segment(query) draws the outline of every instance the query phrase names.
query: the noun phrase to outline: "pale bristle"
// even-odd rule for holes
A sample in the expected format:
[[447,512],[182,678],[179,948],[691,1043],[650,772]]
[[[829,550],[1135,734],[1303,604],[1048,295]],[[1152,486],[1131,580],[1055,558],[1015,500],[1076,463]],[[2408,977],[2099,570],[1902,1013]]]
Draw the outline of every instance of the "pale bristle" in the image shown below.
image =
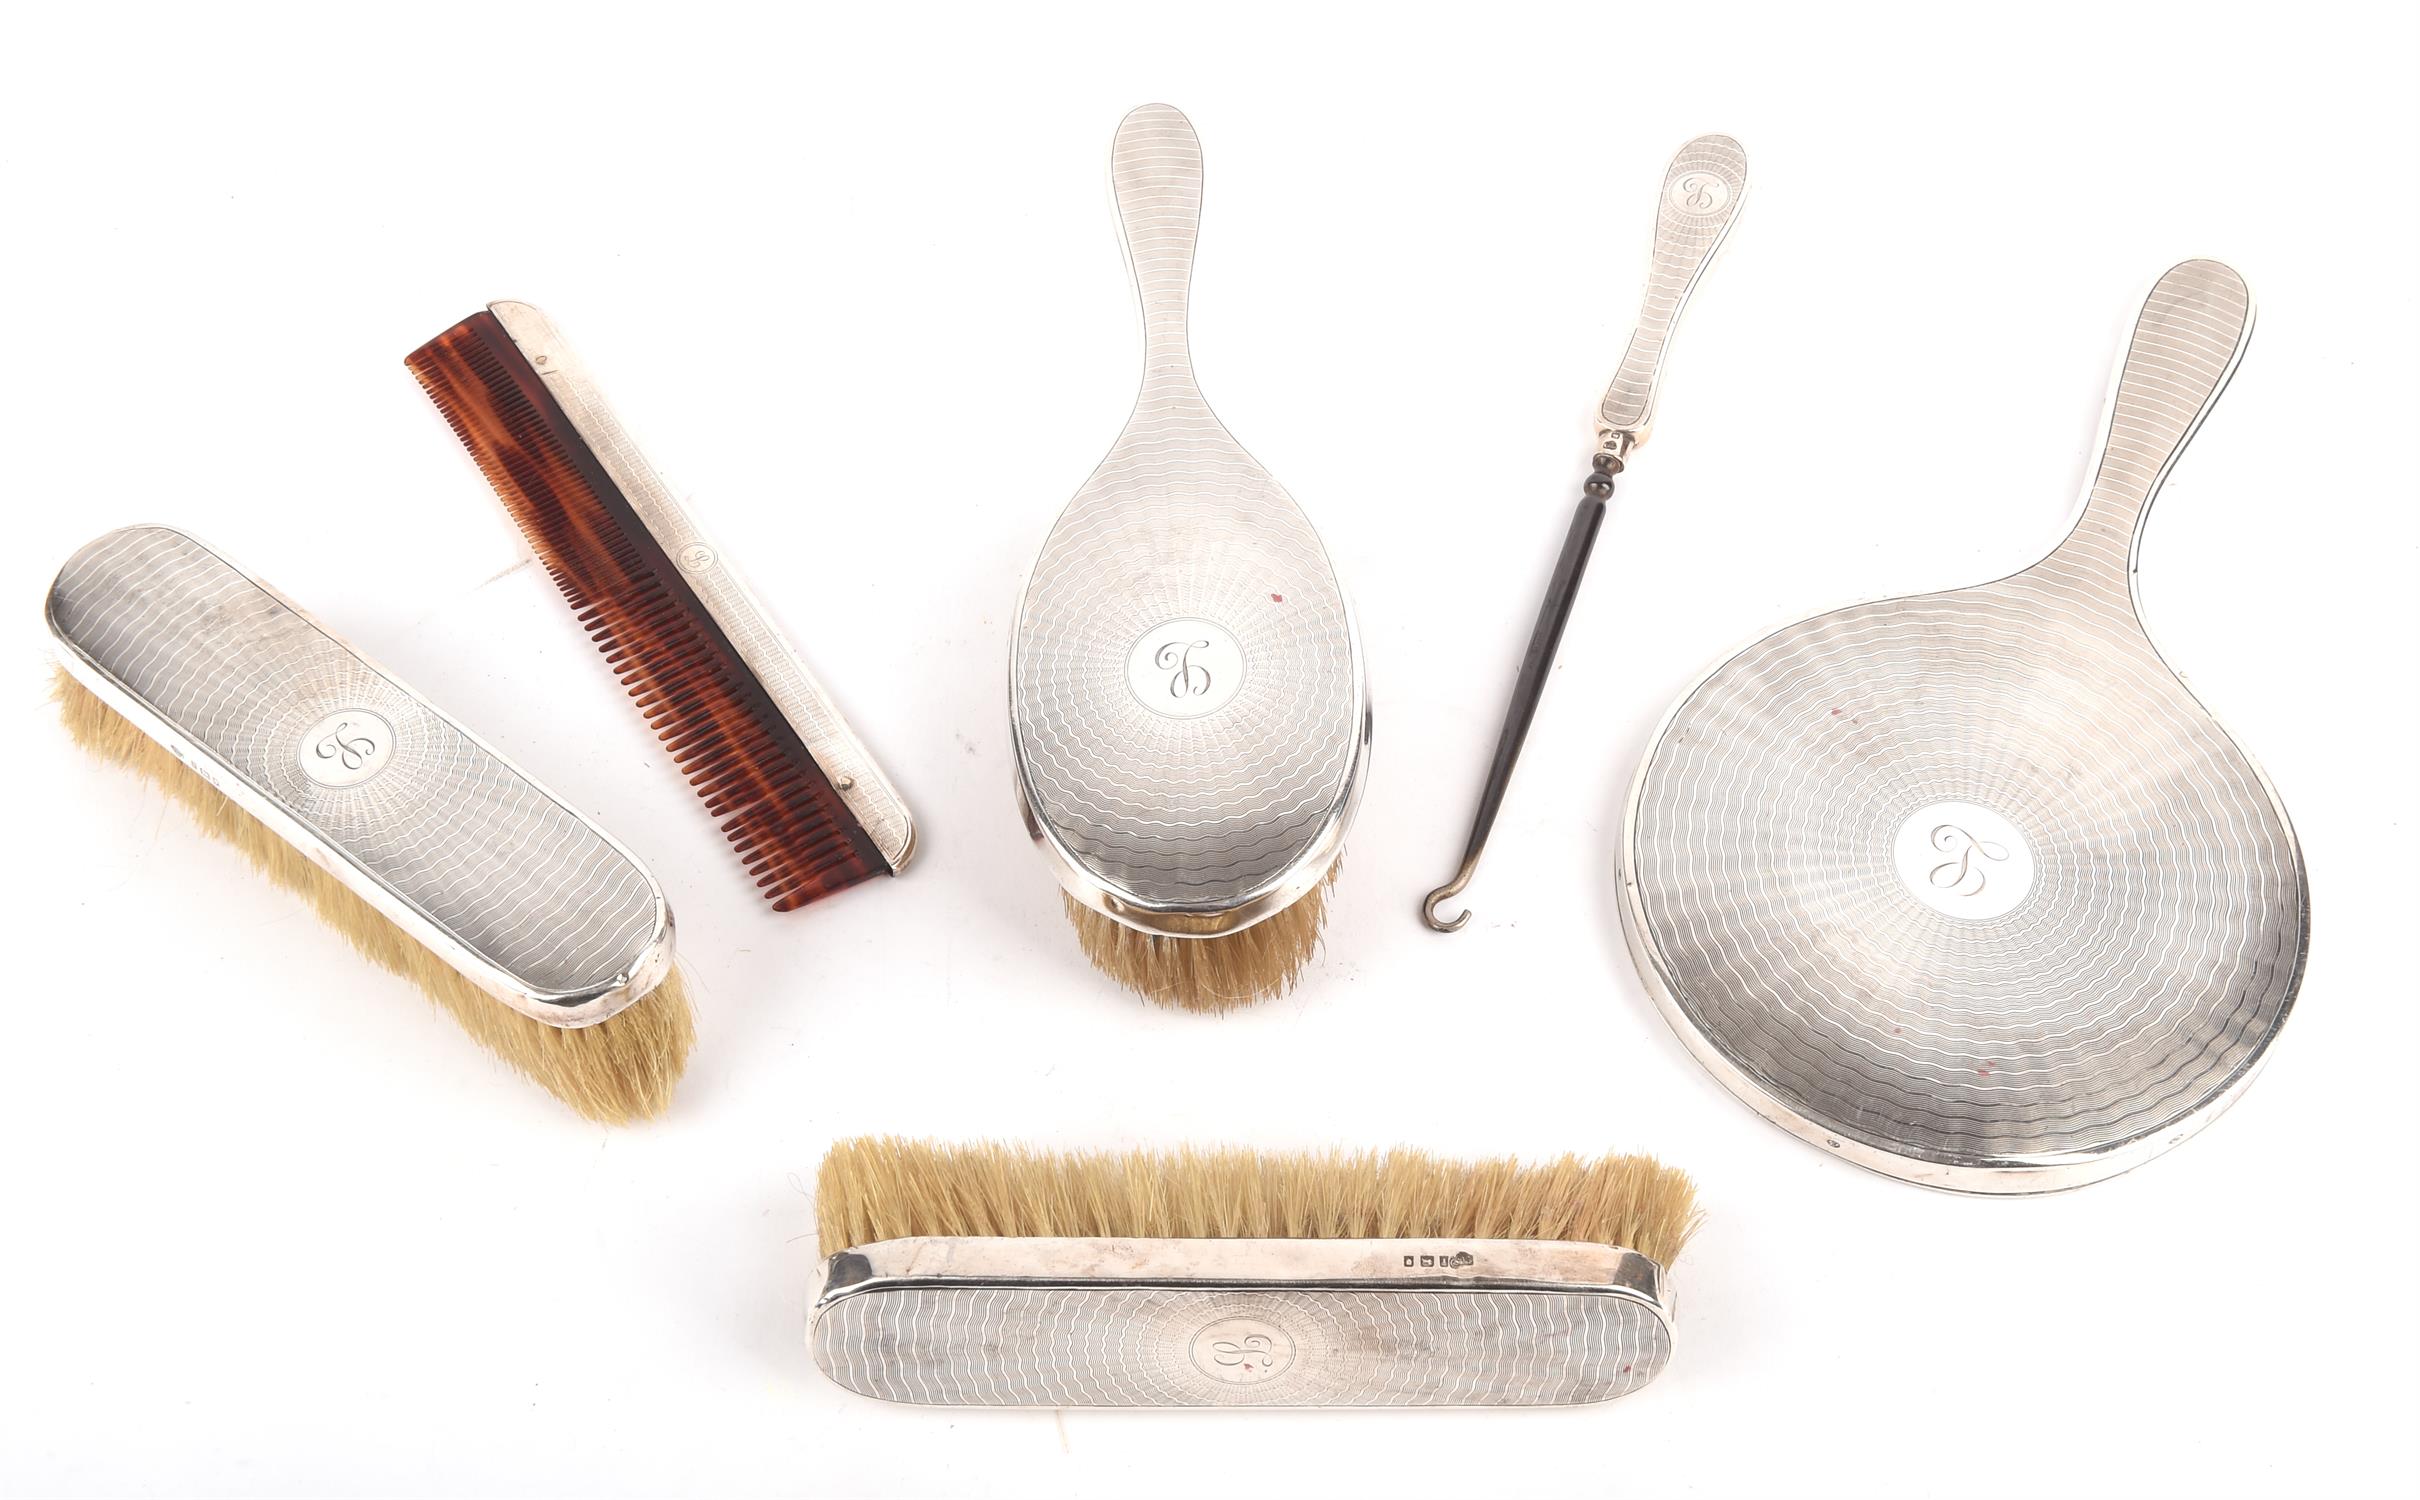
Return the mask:
[[692,1045],[695,1021],[678,972],[670,973],[653,991],[615,1016],[592,1026],[563,1030],[523,1016],[488,995],[247,813],[83,686],[60,671],[53,687],[67,728],[80,745],[101,759],[126,766],[152,782],[187,809],[206,832],[236,846],[266,877],[302,895],[369,960],[417,984],[482,1045],[590,1119],[616,1124],[659,1114],[667,1107]]
[[1218,1013],[1290,992],[1317,949],[1324,926],[1328,891],[1339,874],[1340,862],[1331,865],[1323,881],[1289,906],[1241,931],[1212,937],[1175,937],[1141,932],[1064,895],[1065,907],[1086,957],[1103,973],[1154,1002],[1194,1012]]
[[1566,1157],[1534,1166],[1503,1157],[1466,1163],[1401,1149],[1378,1153],[1265,1154],[1244,1149],[1055,1153],[991,1143],[951,1146],[870,1136],[843,1141],[828,1152],[817,1179],[816,1207],[822,1254],[904,1237],[1283,1238],[1527,1239],[1589,1242],[1629,1248],[1670,1268],[1697,1224],[1693,1187],[1686,1175],[1644,1156]]

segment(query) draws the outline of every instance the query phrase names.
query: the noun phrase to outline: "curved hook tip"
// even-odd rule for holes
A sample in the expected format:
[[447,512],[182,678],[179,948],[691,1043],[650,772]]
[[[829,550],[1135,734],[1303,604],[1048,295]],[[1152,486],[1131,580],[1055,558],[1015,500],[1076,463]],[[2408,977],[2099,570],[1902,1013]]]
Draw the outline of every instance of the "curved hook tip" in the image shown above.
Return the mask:
[[1439,906],[1459,893],[1466,881],[1458,879],[1429,893],[1422,905],[1422,919],[1433,930],[1443,933],[1459,932],[1471,918],[1468,908],[1449,920],[1441,919],[1437,914]]

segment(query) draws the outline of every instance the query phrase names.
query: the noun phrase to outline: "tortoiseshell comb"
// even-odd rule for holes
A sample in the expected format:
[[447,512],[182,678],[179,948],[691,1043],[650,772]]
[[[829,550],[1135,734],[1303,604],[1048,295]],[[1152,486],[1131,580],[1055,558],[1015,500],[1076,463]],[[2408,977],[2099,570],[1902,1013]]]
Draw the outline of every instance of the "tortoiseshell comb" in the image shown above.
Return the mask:
[[527,304],[497,301],[412,353],[406,362],[472,455],[530,544],[776,910],[790,911],[874,875],[898,873],[912,855],[916,835],[907,808],[825,693],[729,565],[645,461],[549,320]]

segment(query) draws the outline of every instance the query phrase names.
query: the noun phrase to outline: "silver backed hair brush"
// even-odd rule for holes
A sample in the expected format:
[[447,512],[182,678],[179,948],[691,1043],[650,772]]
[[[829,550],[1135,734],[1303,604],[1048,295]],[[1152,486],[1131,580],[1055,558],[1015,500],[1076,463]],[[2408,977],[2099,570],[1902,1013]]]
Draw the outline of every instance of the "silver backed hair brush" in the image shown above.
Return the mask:
[[85,749],[148,777],[271,878],[304,896],[368,958],[418,984],[482,1044],[590,1118],[621,1122],[665,1109],[692,1043],[692,1013],[672,961],[672,918],[650,873],[606,834],[293,605],[188,536],[160,526],[115,531],[82,548],[57,575],[45,607],[61,670],[57,689],[67,726]]
[[1104,971],[1154,1000],[1201,1011],[1227,1009],[1289,988],[1314,950],[1324,918],[1324,896],[1366,774],[1371,721],[1359,643],[1347,601],[1325,550],[1301,509],[1212,414],[1194,379],[1187,341],[1187,302],[1201,198],[1200,144],[1184,115],[1162,104],[1132,111],[1116,131],[1112,179],[1146,327],[1146,369],[1139,401],[1111,451],[1058,518],[1031,573],[1016,621],[1009,692],[1019,795],[1028,829],[1058,876],[1085,952]]

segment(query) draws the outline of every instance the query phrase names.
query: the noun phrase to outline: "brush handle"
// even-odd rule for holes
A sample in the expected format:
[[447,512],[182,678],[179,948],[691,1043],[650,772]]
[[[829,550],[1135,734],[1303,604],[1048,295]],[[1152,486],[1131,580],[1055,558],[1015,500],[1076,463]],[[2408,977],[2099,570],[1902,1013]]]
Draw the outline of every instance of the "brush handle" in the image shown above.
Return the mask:
[[2129,596],[2142,523],[2167,474],[2227,385],[2248,342],[2254,321],[2252,295],[2240,274],[2213,260],[2190,260],[2167,271],[2152,288],[2137,319],[2114,383],[2106,431],[2081,516],[2048,565],[2070,569],[2106,590]]
[[1112,178],[1127,255],[1140,298],[1146,333],[1145,399],[1195,391],[1188,341],[1188,298],[1201,209],[1202,167],[1199,140],[1183,113],[1166,104],[1148,104],[1131,111],[1118,126],[1113,145]]
[[1637,324],[1620,366],[1600,405],[1599,429],[1624,439],[1623,452],[1645,441],[1649,434],[1664,355],[1672,332],[1696,284],[1734,223],[1748,190],[1747,158],[1736,140],[1724,135],[1704,135],[1689,142],[1672,158],[1662,185],[1649,276]]

